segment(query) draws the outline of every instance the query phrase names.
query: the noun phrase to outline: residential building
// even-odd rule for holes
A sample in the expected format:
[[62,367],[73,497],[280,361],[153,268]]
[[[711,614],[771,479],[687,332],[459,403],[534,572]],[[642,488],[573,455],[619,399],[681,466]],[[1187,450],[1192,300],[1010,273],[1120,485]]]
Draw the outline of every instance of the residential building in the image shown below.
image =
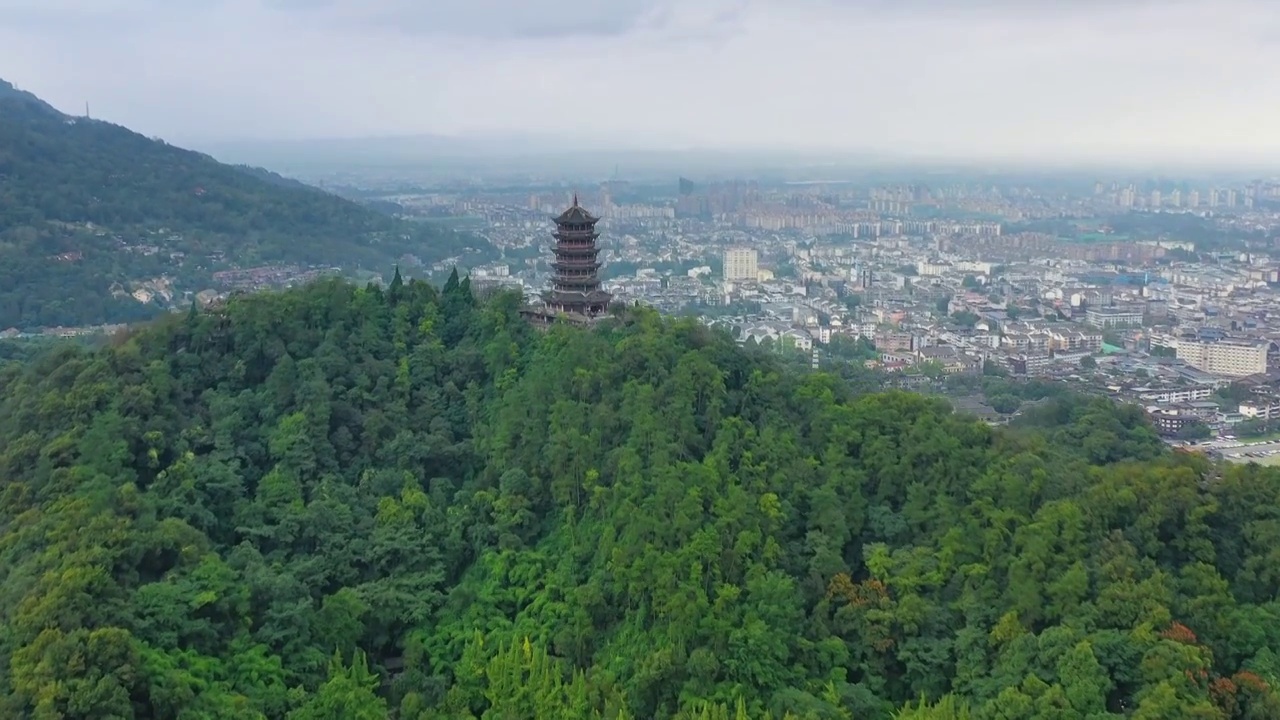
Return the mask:
[[1240,403],[1238,407],[1240,414],[1247,418],[1267,420],[1280,419],[1280,399],[1272,398],[1260,398]]
[[1177,435],[1186,425],[1202,421],[1193,414],[1181,412],[1177,409],[1155,409],[1148,412],[1148,416],[1159,433],[1163,435]]
[[1133,388],[1139,399],[1148,402],[1153,402],[1159,404],[1175,404],[1209,399],[1213,394],[1213,389],[1206,386],[1160,389],[1150,388]]
[[724,252],[723,260],[725,281],[756,281],[759,275],[758,258],[758,251],[753,248],[730,248]]
[[1262,341],[1239,339],[1224,339],[1215,341],[1182,339],[1178,341],[1177,358],[1198,369],[1210,374],[1236,377],[1265,373],[1267,368],[1267,355],[1269,343]]
[[1088,324],[1104,329],[1141,326],[1143,322],[1143,312],[1142,308],[1117,307],[1090,307],[1086,309],[1085,319]]

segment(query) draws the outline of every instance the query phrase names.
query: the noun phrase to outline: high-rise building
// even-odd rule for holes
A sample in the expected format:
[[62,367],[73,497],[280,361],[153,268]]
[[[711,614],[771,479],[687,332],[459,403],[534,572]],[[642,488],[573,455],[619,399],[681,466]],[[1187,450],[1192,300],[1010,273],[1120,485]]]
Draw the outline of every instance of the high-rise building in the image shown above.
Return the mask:
[[732,248],[725,251],[723,258],[725,281],[753,281],[757,279],[759,274],[758,263],[758,254],[755,249],[747,248]]
[[553,268],[552,289],[544,296],[548,310],[592,317],[606,313],[612,296],[602,290],[598,272],[602,264],[598,260],[599,249],[595,243],[599,235],[594,226],[600,220],[580,206],[575,194],[572,206],[554,219],[556,225]]
[[1225,339],[1214,342],[1190,340],[1179,340],[1176,352],[1177,358],[1200,370],[1211,374],[1237,377],[1265,373],[1267,369],[1267,355],[1269,343],[1262,341]]

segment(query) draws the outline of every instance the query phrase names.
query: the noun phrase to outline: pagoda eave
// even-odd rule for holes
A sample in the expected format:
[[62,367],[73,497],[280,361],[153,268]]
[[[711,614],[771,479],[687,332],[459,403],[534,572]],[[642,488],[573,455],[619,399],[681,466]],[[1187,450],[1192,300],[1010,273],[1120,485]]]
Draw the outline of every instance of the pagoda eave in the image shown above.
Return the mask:
[[594,216],[579,207],[573,208],[557,216],[552,219],[558,225],[593,225],[599,222],[601,218]]
[[545,296],[549,300],[559,302],[603,301],[612,300],[612,294],[602,290],[578,291],[561,289],[558,289],[547,292]]

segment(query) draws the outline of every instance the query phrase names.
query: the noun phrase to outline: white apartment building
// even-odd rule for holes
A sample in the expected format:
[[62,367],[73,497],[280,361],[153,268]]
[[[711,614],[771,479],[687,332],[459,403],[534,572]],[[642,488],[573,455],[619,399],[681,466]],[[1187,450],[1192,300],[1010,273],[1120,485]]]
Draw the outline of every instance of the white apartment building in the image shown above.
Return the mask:
[[917,274],[922,277],[934,277],[946,275],[952,271],[953,267],[951,263],[940,261],[921,260],[916,263]]
[[1143,322],[1143,313],[1141,309],[1122,307],[1089,307],[1086,311],[1086,322],[1093,326],[1105,329],[1123,327],[1130,327],[1141,326]]
[[1239,404],[1238,409],[1239,413],[1247,418],[1272,420],[1273,419],[1280,419],[1280,402],[1273,398],[1269,399],[1263,398],[1246,401]]
[[1225,339],[1215,342],[1180,340],[1177,347],[1177,358],[1202,371],[1210,374],[1236,377],[1264,373],[1267,369],[1267,356],[1269,343],[1262,341],[1231,339]]
[[732,248],[725,251],[723,259],[725,281],[756,281],[759,275],[758,258],[757,250],[750,248]]
[[1160,389],[1144,388],[1135,388],[1139,398],[1144,401],[1160,404],[1172,404],[1206,400],[1213,395],[1213,388],[1206,386],[1198,386],[1194,387]]
[[954,267],[957,271],[985,275],[990,275],[995,265],[991,262],[962,260],[954,264]]

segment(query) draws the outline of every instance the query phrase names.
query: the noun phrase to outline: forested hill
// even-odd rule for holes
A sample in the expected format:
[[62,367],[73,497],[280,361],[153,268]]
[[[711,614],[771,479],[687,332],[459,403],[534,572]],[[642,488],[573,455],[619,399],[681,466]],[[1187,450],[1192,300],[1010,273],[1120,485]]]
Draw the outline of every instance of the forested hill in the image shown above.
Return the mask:
[[481,241],[434,227],[412,227],[358,204],[261,170],[221,164],[208,156],[144,137],[112,123],[64,115],[36,98],[0,81],[0,329],[119,321],[153,315],[159,310],[127,296],[133,284],[165,276],[178,279],[180,290],[198,291],[208,286],[211,272],[234,263],[242,267],[278,263],[385,269],[405,252],[436,262]]
[[836,377],[794,373],[706,328],[634,309],[594,332],[560,327],[537,335],[517,318],[517,297],[475,301],[464,280],[443,289],[395,282],[385,291],[326,281],[287,293],[239,297],[217,311],[171,316],[96,353],[69,347],[0,372],[0,718],[335,719],[675,718],[698,719],[1211,719],[1280,717],[1280,476],[1257,466],[1222,467],[1164,449],[1136,410],[1097,400],[1054,400],[1037,414],[1041,427],[1000,431],[950,412],[944,402],[902,392],[853,397]]

